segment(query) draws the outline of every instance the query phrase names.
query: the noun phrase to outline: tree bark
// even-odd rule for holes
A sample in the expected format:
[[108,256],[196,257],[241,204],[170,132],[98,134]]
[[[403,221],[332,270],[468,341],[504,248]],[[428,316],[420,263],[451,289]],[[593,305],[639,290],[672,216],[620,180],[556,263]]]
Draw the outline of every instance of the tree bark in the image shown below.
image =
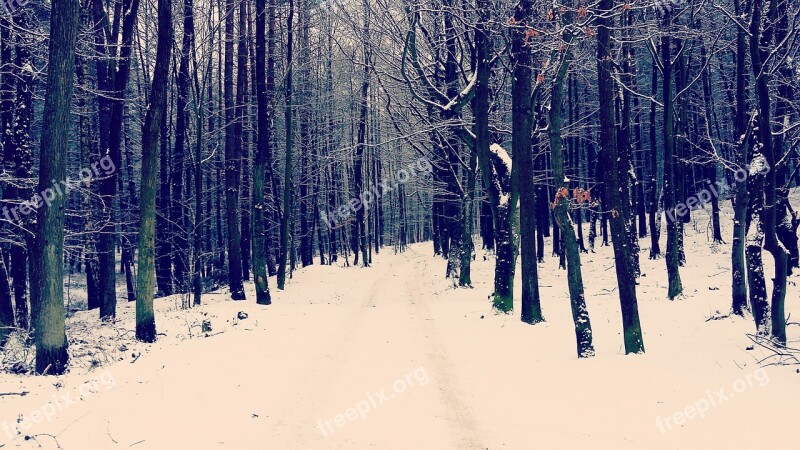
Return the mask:
[[[592,342],[592,329],[585,298],[581,266],[581,258],[573,223],[569,213],[570,202],[569,193],[569,184],[566,177],[564,168],[565,164],[563,150],[562,129],[563,111],[562,111],[564,83],[572,58],[571,49],[567,48],[552,84],[548,131],[551,151],[551,162],[556,193],[554,200],[555,205],[554,212],[557,225],[561,231],[561,236],[564,242],[565,253],[568,275],[568,286],[573,320],[575,328],[577,351],[578,358],[592,357],[595,353]],[[571,45],[571,37],[565,32],[565,45]]]
[[227,232],[228,248],[228,273],[230,294],[233,300],[246,300],[242,278],[242,263],[240,205],[240,189],[242,148],[238,108],[235,108],[234,101],[233,67],[234,63],[234,42],[236,38],[234,28],[235,0],[226,0],[225,38],[224,96],[226,125],[225,130],[225,179]]
[[544,321],[540,300],[536,246],[536,190],[533,182],[534,172],[532,153],[531,133],[533,128],[532,93],[532,65],[531,48],[525,37],[528,23],[533,19],[533,2],[529,0],[521,0],[515,8],[514,17],[518,27],[513,30],[512,53],[512,60],[514,64],[514,81],[512,85],[512,150],[519,175],[519,188],[520,246],[522,278],[521,320],[526,323],[533,324]]
[[668,10],[663,18],[664,27],[666,31],[661,40],[661,58],[663,78],[662,88],[664,107],[663,137],[664,145],[664,187],[667,234],[666,262],[668,277],[668,297],[671,301],[683,293],[682,281],[679,270],[680,259],[679,254],[679,240],[680,228],[683,218],[677,216],[678,206],[679,188],[675,185],[678,181],[676,176],[678,160],[675,150],[674,107],[674,100],[672,86],[672,74],[673,70],[671,49],[672,43],[668,30],[672,23],[672,14]]
[[290,242],[289,238],[291,218],[293,211],[293,162],[292,158],[294,130],[293,123],[293,39],[294,32],[293,27],[294,12],[295,14],[294,0],[289,0],[289,7],[287,22],[286,63],[285,88],[285,126],[286,130],[283,204],[283,213],[281,217],[281,226],[280,243],[277,278],[277,287],[281,290],[285,289],[286,269]]
[[617,146],[616,125],[614,115],[614,84],[612,72],[613,59],[611,46],[612,28],[611,18],[605,16],[615,8],[614,0],[600,0],[599,6],[600,14],[597,20],[597,47],[600,133],[600,143],[604,176],[604,190],[603,203],[606,209],[611,211],[609,220],[612,234],[616,273],[622,313],[625,353],[644,353],[644,346],[638,311],[635,275],[631,261],[628,233],[625,222],[629,212],[622,190],[626,188],[620,180],[620,174],[625,174],[629,167],[629,162],[618,156]]
[[[70,109],[72,98],[75,52],[79,20],[79,4],[77,0],[52,0],[51,5],[48,75],[42,122],[49,125],[42,128],[39,181],[39,192],[52,188],[53,179],[58,183],[66,181],[67,154],[71,124]],[[35,335],[36,345],[36,372],[40,374],[61,375],[66,371],[68,360],[68,344],[65,331],[65,311],[63,295],[63,253],[65,206],[66,197],[58,194],[50,204],[44,203],[38,210],[34,259],[37,284],[32,287],[37,291],[34,296],[38,301]]]
[[156,60],[149,99],[149,106],[146,113],[142,130],[142,159],[139,233],[139,263],[137,275],[136,334],[138,340],[149,343],[155,342],[157,338],[155,318],[153,308],[153,296],[155,289],[155,266],[154,262],[155,232],[155,206],[159,152],[159,127],[166,112],[167,93],[170,61],[173,37],[171,0],[158,0],[158,32]]
[[268,284],[267,266],[266,227],[266,214],[269,209],[269,205],[265,196],[265,178],[267,171],[267,162],[271,157],[271,137],[272,131],[270,121],[271,110],[270,103],[272,99],[274,87],[274,74],[268,78],[266,65],[267,51],[266,20],[269,16],[270,64],[274,64],[271,51],[274,50],[274,0],[270,0],[268,8],[265,0],[256,0],[255,49],[256,57],[255,66],[256,74],[255,81],[256,85],[257,115],[257,145],[254,162],[253,181],[253,270],[256,292],[256,304],[268,305],[272,302]]

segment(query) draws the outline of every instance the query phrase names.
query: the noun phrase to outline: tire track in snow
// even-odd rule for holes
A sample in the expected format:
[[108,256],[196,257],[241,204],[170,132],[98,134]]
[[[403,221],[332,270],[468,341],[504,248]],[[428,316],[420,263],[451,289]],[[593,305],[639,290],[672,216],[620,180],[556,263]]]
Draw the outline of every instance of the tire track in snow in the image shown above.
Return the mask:
[[421,278],[430,272],[428,260],[425,256],[417,254],[414,259],[415,263],[413,272],[412,297],[413,312],[420,318],[421,325],[420,330],[428,344],[427,355],[436,375],[441,400],[446,405],[447,419],[456,448],[463,449],[487,449],[482,443],[481,433],[470,407],[467,402],[466,391],[458,378],[441,342],[436,328],[435,321],[426,302],[432,296],[432,292],[423,293],[420,284]]
[[[400,264],[393,263],[398,259],[391,258],[392,263],[386,265],[376,264],[367,269],[358,268],[354,270],[376,271],[381,270],[380,274],[361,301],[356,297],[352,298],[354,305],[340,325],[333,328],[333,332],[327,336],[307,336],[311,338],[325,339],[328,344],[323,347],[322,352],[313,356],[310,361],[316,362],[308,373],[300,379],[296,385],[300,390],[293,396],[294,400],[281,411],[278,424],[289,429],[290,439],[286,444],[296,448],[312,448],[305,444],[311,437],[325,439],[316,427],[317,414],[320,406],[325,404],[329,397],[333,388],[332,380],[336,380],[343,368],[350,363],[350,356],[356,348],[355,341],[364,320],[363,317],[367,311],[371,310],[384,284],[396,274],[401,267],[409,265],[412,261],[402,260]],[[280,434],[269,439],[285,437],[283,430]]]

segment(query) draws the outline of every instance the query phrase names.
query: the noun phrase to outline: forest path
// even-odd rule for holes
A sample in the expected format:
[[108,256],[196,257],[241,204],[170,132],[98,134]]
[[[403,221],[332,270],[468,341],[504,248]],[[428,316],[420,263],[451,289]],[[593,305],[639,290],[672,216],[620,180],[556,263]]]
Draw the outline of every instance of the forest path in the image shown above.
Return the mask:
[[447,357],[443,354],[435,326],[420,288],[421,280],[429,270],[427,258],[413,252],[404,257],[391,256],[367,269],[355,268],[359,285],[369,289],[348,294],[340,306],[348,311],[337,325],[312,337],[326,344],[316,353],[308,354],[307,365],[298,383],[288,387],[294,400],[280,402],[283,407],[277,419],[276,433],[266,440],[279,445],[275,448],[350,448],[367,444],[381,449],[428,448],[481,448],[469,408],[458,394],[464,390],[453,373]]

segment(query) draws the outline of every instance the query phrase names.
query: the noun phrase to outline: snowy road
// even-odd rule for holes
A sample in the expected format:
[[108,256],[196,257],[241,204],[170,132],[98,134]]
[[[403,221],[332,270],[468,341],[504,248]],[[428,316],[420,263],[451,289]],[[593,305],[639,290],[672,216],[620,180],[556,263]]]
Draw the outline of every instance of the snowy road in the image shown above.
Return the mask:
[[[532,327],[520,323],[517,317],[493,316],[486,295],[490,292],[492,261],[479,257],[474,269],[475,289],[452,289],[443,278],[445,261],[432,257],[424,243],[399,256],[384,250],[370,269],[310,266],[295,273],[285,292],[275,292],[272,307],[255,306],[251,284],[248,302],[226,302],[224,293],[205,296],[206,305],[186,313],[160,299],[160,341],[137,357],[95,369],[93,373],[77,368],[54,388],[55,378],[0,376],[0,392],[28,390],[30,395],[0,397],[0,420],[12,426],[20,413],[29,427],[11,442],[0,432],[1,448],[57,448],[56,441],[65,450],[130,448],[139,449],[468,449],[613,448],[617,449],[740,448],[783,442],[792,436],[793,411],[800,402],[800,376],[788,367],[759,371],[746,347],[749,322],[739,319],[705,322],[712,309],[725,307],[725,292],[707,290],[709,282],[724,288],[725,278],[713,279],[714,264],[696,255],[687,258],[698,266],[686,271],[690,294],[685,300],[669,303],[661,297],[663,261],[643,261],[646,273],[639,291],[648,354],[641,356],[622,356],[617,300],[606,292],[614,288],[608,250],[586,256],[587,295],[598,355],[590,360],[576,360],[563,273],[552,260],[541,266],[543,305],[548,322]],[[101,374],[114,382],[94,384],[95,393],[50,412],[50,407],[61,394],[80,391],[83,382]],[[209,319],[214,329],[209,337],[198,336],[190,324]],[[119,324],[132,329],[132,305],[124,305]],[[79,313],[73,321],[93,323],[93,315]],[[800,314],[793,285],[791,310]],[[727,388],[724,402],[711,395]],[[234,320],[240,310],[250,315],[246,320]],[[693,408],[695,417],[674,416]],[[137,343],[132,353],[147,348]]]

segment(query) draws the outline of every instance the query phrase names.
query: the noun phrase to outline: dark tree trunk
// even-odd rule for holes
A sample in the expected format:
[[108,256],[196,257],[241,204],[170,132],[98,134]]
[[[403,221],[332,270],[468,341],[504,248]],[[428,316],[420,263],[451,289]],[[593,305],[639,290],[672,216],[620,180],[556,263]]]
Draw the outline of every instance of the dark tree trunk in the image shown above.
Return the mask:
[[466,287],[472,286],[471,271],[471,263],[473,255],[473,213],[476,185],[477,154],[474,148],[469,148],[470,154],[468,165],[465,171],[467,188],[466,197],[462,209],[462,236],[461,240],[462,248],[460,259],[459,280],[459,286]]
[[188,277],[188,235],[189,231],[188,210],[185,199],[189,198],[188,192],[184,193],[184,183],[189,172],[187,153],[188,133],[187,128],[188,122],[189,88],[190,79],[189,68],[194,28],[192,6],[192,0],[183,0],[183,32],[177,79],[177,89],[175,135],[174,150],[172,156],[170,176],[171,186],[171,198],[170,219],[174,228],[172,235],[172,249],[174,283],[176,293],[187,293],[189,288]]
[[[203,93],[197,75],[198,70],[197,55],[193,50],[195,46],[195,38],[194,9],[193,0],[184,0],[183,4],[184,30],[183,48],[186,53],[192,53],[192,63],[194,67],[194,76],[195,90],[197,98],[196,103],[197,116],[196,121],[197,136],[193,158],[194,192],[194,221],[192,229],[192,266],[191,271],[192,281],[193,305],[198,306],[202,304],[203,281],[203,262],[204,232],[206,225],[204,220],[203,175],[203,128],[205,124],[203,101]],[[213,48],[214,42],[212,36],[209,47]],[[211,76],[210,69],[207,74]]]
[[[703,141],[703,148],[711,159],[704,167],[707,182],[716,190],[717,182],[717,162],[711,155],[713,155],[711,137],[713,136],[712,129],[714,103],[711,91],[711,84],[710,65],[708,65],[708,57],[705,45],[701,45],[701,62],[705,68],[702,74],[702,85],[704,113],[705,124],[703,128],[706,130],[706,135]],[[719,195],[711,195],[712,211],[712,238],[714,243],[719,244],[723,244],[720,220]]]
[[240,184],[237,188],[239,195],[238,207],[240,228],[240,263],[242,280],[250,280],[249,274],[251,266],[251,245],[252,241],[250,208],[250,148],[249,127],[249,116],[248,112],[250,92],[248,76],[248,40],[247,29],[248,25],[247,14],[247,2],[241,1],[238,5],[239,16],[238,25],[238,32],[236,98],[236,122],[235,126],[236,144],[239,148],[237,160],[241,162],[239,173]]
[[484,185],[493,208],[496,242],[496,263],[495,267],[493,305],[496,310],[506,313],[513,311],[513,293],[516,253],[516,238],[513,231],[515,221],[518,192],[513,185],[519,175],[517,166],[512,169],[511,160],[503,148],[496,144],[490,146],[489,121],[489,112],[491,35],[487,24],[492,17],[490,1],[478,0],[477,5],[479,21],[475,31],[475,37],[477,76],[473,109],[475,124],[475,143]]
[[[30,185],[33,158],[31,134],[31,126],[33,119],[33,64],[30,45],[21,34],[17,32],[15,65],[16,79],[16,94],[13,127],[13,143],[6,153],[11,156],[11,172],[19,181],[7,194],[22,202],[31,198],[32,192]],[[29,329],[28,280],[29,250],[33,245],[33,240],[27,232],[17,232],[10,248],[12,285],[15,300],[17,323],[20,329]],[[28,215],[22,214],[17,217],[16,211],[22,208],[14,208],[12,216],[15,227],[20,230],[31,230],[32,221]],[[21,30],[26,30],[31,26],[27,11],[22,11],[14,17],[14,25]],[[31,276],[31,284],[35,281]]]
[[[494,225],[492,215],[491,206],[488,201],[484,199],[480,203],[480,221],[481,235],[483,244],[483,248],[490,251],[494,251],[495,247],[494,232]],[[434,245],[436,245],[436,241],[434,238]]]
[[[253,177],[253,203],[254,209],[253,220],[253,273],[256,291],[256,303],[268,306],[272,302],[268,284],[266,235],[267,231],[266,215],[269,210],[269,204],[265,196],[265,179],[267,171],[267,163],[271,158],[271,137],[272,131],[270,121],[271,110],[270,105],[274,89],[274,61],[272,52],[274,48],[274,0],[270,0],[268,8],[265,0],[256,0],[255,49],[256,57],[255,66],[256,74],[255,78],[257,107],[257,144],[255,155]],[[269,75],[266,68],[267,52],[266,20],[269,16]]]
[[[679,236],[683,219],[678,213],[684,212],[685,208],[678,209],[679,189],[677,184],[681,182],[680,178],[676,176],[678,161],[675,150],[674,107],[674,99],[672,87],[672,75],[673,71],[671,45],[672,47],[672,40],[669,34],[665,33],[661,40],[661,58],[663,78],[662,86],[664,109],[663,135],[665,160],[664,165],[664,188],[667,231],[666,263],[668,275],[668,297],[671,301],[683,293],[683,289],[679,269],[680,260],[679,251]],[[672,17],[670,12],[666,12],[664,19],[664,28],[668,29],[672,23]]]
[[649,223],[651,242],[651,247],[649,257],[651,260],[658,259],[661,254],[659,241],[661,233],[661,192],[659,187],[663,184],[663,172],[659,166],[659,161],[663,162],[664,158],[663,152],[663,148],[657,145],[656,116],[656,99],[658,95],[658,69],[655,59],[653,63],[651,79],[651,98],[649,116],[649,143],[650,147],[649,160],[649,171],[650,171],[648,196],[649,210]]
[[[124,12],[116,15],[122,19],[122,30],[119,49],[113,56],[117,63],[109,62],[109,66],[114,68],[109,76],[113,79],[113,83],[109,129],[108,148],[101,148],[101,154],[110,158],[114,168],[109,174],[100,181],[100,195],[108,220],[100,230],[98,246],[99,258],[99,276],[101,300],[100,311],[101,318],[112,319],[116,317],[116,302],[115,249],[117,236],[115,218],[115,200],[118,194],[118,172],[121,167],[121,152],[125,97],[130,71],[130,59],[136,25],[139,0],[123,0],[121,7]],[[116,38],[116,32],[111,36]]]
[[294,131],[293,126],[293,39],[294,32],[293,23],[295,9],[293,0],[289,0],[289,7],[287,21],[286,65],[285,86],[285,126],[286,130],[284,179],[283,196],[283,211],[281,215],[280,252],[277,266],[277,287],[281,290],[285,289],[286,269],[290,242],[289,238],[291,219],[293,208],[293,165],[292,156]]
[[172,295],[173,291],[172,264],[172,235],[173,227],[170,218],[171,191],[170,180],[169,157],[170,153],[167,117],[166,113],[160,117],[159,137],[160,154],[159,163],[160,168],[159,177],[159,188],[157,196],[157,201],[155,258],[157,286],[159,296],[165,296]]
[[15,320],[10,287],[8,280],[8,272],[6,268],[4,255],[0,254],[0,349],[4,345],[9,335],[13,330],[15,324]]
[[[626,164],[620,168],[625,170],[619,174],[627,174],[619,180],[623,189],[622,196],[628,214],[624,217],[630,248],[629,252],[635,277],[639,277],[641,273],[639,258],[639,244],[636,226],[636,203],[631,201],[637,198],[634,187],[638,182],[632,156],[632,147],[633,131],[631,122],[632,112],[632,103],[630,89],[622,89],[619,111],[621,117],[618,142],[619,148],[618,153],[620,161]],[[633,15],[630,11],[624,11],[621,17],[623,40],[621,51],[621,83],[627,86],[635,86],[635,58],[628,34],[634,26]]]
[[[332,153],[334,149],[333,140],[335,125],[335,103],[333,76],[333,37],[331,32],[329,32],[327,38],[327,45],[326,50],[327,54],[326,67],[326,83],[328,99],[327,124],[327,134],[325,148],[325,153],[326,157]],[[327,162],[327,157],[324,171],[327,190],[327,208],[328,214],[333,214],[336,209],[336,192],[333,181],[335,168]],[[338,247],[337,226],[328,224],[329,232],[329,264],[332,264],[338,260]],[[330,21],[328,29],[330,30]],[[435,239],[433,244],[436,245]],[[330,15],[328,20],[331,20]]]
[[[514,61],[514,81],[512,85],[512,150],[519,175],[520,221],[520,244],[522,279],[521,320],[526,323],[533,324],[544,321],[540,299],[536,247],[536,192],[533,183],[534,170],[532,153],[531,130],[533,126],[532,100],[532,64],[531,49],[525,38],[526,27],[521,26],[514,30],[512,45],[512,57]],[[517,5],[514,12],[515,22],[523,24],[529,23],[533,17],[533,2],[529,0],[522,0]]]
[[[298,217],[300,224],[299,249],[301,264],[305,267],[313,264],[313,228],[311,196],[312,186],[312,157],[313,147],[311,135],[311,109],[307,107],[298,109],[300,155],[299,206]],[[310,4],[304,0],[298,11],[299,27],[299,56],[298,60],[299,72],[298,102],[303,105],[311,101],[311,68],[310,45],[309,36]]]
[[[732,287],[732,314],[743,316],[747,306],[747,294],[745,254],[747,214],[750,201],[750,195],[746,183],[737,182],[735,195],[733,231],[731,257]],[[747,116],[748,112],[746,85],[747,81],[746,66],[747,43],[746,32],[742,27],[737,27],[736,52],[735,131],[737,137],[735,158],[739,167],[745,167],[750,153],[750,133]],[[734,0],[735,11],[737,15],[742,14],[741,0]]]
[[[364,20],[362,32],[363,68],[360,96],[359,114],[354,172],[354,188],[356,198],[363,199],[364,188],[363,183],[364,178],[363,171],[367,133],[368,100],[370,85],[371,70],[370,65],[371,61],[370,36],[370,15],[368,2],[364,0],[363,5]],[[367,232],[365,215],[367,206],[362,202],[356,212],[357,235],[355,241],[361,253],[363,267],[369,267],[368,250],[366,236]]]
[[[750,30],[750,45],[751,65],[754,73],[758,111],[758,138],[766,172],[763,183],[763,201],[760,192],[753,192],[760,197],[757,203],[763,202],[763,214],[764,248],[771,253],[774,260],[774,269],[773,288],[771,298],[771,334],[779,344],[786,345],[786,321],[784,309],[788,267],[788,253],[777,237],[777,209],[778,205],[777,186],[777,168],[776,161],[782,156],[780,148],[775,148],[772,135],[771,108],[772,103],[769,87],[769,71],[765,69],[766,59],[770,53],[769,45],[772,41],[772,26],[768,27],[761,31],[764,0],[754,0]],[[765,19],[773,23],[776,19],[775,6],[771,4],[769,16]]]
[[[760,214],[754,210],[758,207],[755,199],[751,197],[751,203],[748,209],[750,216],[746,240],[747,278],[749,287],[749,297],[755,323],[758,334],[765,336],[770,333],[769,326],[771,313],[767,295],[762,255],[762,248],[764,240],[764,234]],[[748,181],[748,186],[753,187],[762,181],[752,182]]]
[[[592,341],[592,332],[590,320],[585,300],[584,287],[582,276],[580,253],[575,235],[574,226],[569,213],[570,202],[568,181],[566,182],[562,133],[563,110],[563,87],[572,57],[571,51],[567,50],[564,55],[553,81],[551,93],[551,106],[549,112],[549,125],[548,130],[551,152],[551,161],[556,193],[554,197],[555,206],[554,211],[557,226],[560,228],[565,250],[568,275],[568,285],[572,315],[575,329],[577,354],[579,358],[593,357],[595,353]],[[572,19],[566,15],[562,20],[567,23]],[[568,44],[571,39],[566,35]]]
[[233,0],[226,0],[225,37],[224,97],[225,109],[225,173],[226,209],[228,252],[228,273],[230,293],[233,300],[246,300],[242,278],[242,264],[240,206],[240,191],[242,144],[241,140],[239,108],[235,108],[234,101],[233,67],[234,63],[234,42],[236,38],[234,30],[234,24],[235,4]]
[[[79,3],[75,0],[52,0],[51,5],[50,34],[48,60],[48,76],[42,121],[49,126],[42,128],[39,181],[39,193],[51,187],[53,182],[65,182],[67,174],[67,154],[71,124],[70,109],[72,98],[75,52],[79,20]],[[63,295],[63,244],[64,240],[65,196],[57,196],[50,204],[44,204],[39,208],[36,226],[37,237],[33,256],[37,283],[32,288],[37,291],[32,297],[38,301],[35,333],[36,347],[36,372],[40,374],[60,375],[66,371],[68,360],[68,344],[65,331],[65,311]]]
[[139,265],[137,275],[136,334],[138,340],[149,343],[155,342],[157,337],[155,319],[153,309],[153,296],[155,289],[155,266],[154,262],[155,232],[155,200],[157,185],[157,172],[159,155],[158,128],[166,111],[169,67],[173,38],[171,0],[158,0],[158,32],[156,60],[149,99],[149,103],[142,128],[142,159],[139,234]]
[[[13,147],[14,83],[14,75],[12,71],[12,41],[11,24],[5,14],[0,17],[0,142],[3,148],[0,170],[9,173],[11,169],[12,156],[8,151]],[[1,327],[13,327],[15,324],[6,254],[6,249],[5,245],[0,245],[0,288],[0,347],[5,341],[5,337],[11,330]],[[13,206],[5,200],[10,199],[12,185],[3,181],[0,185],[0,207],[5,208],[4,211]],[[0,232],[5,233],[7,227],[0,220]]]
[[[620,180],[620,174],[626,174],[630,163],[618,154],[614,110],[614,84],[612,72],[613,57],[612,47],[612,19],[603,15],[597,19],[598,31],[597,59],[599,100],[600,141],[602,165],[604,169],[604,207],[611,212],[609,220],[613,237],[613,245],[617,278],[622,314],[625,349],[626,353],[644,353],[644,346],[638,311],[635,274],[631,259],[631,251],[625,222],[629,213],[624,180]],[[609,14],[614,8],[614,0],[600,0],[600,8],[601,14]]]

